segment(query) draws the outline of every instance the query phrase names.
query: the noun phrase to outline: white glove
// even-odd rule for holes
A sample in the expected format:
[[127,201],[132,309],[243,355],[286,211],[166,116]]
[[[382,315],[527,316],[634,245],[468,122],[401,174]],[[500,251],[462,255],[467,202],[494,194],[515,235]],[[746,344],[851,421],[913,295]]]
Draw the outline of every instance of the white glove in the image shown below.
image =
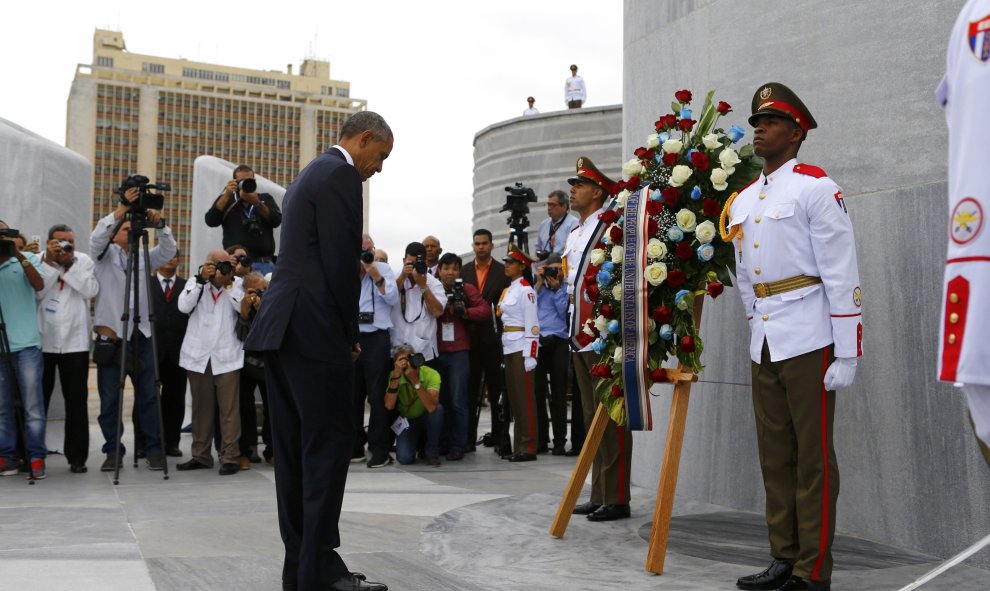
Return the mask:
[[836,358],[826,372],[823,382],[826,389],[830,391],[846,388],[852,385],[855,377],[858,360],[855,358]]
[[524,363],[525,371],[528,372],[535,370],[537,363],[537,359],[532,357],[524,357]]

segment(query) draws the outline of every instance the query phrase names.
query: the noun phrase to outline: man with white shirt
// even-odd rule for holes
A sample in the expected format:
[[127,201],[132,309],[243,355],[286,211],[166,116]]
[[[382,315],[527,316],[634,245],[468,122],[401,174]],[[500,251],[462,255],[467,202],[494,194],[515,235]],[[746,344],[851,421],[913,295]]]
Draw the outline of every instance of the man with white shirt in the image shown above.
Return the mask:
[[428,272],[425,260],[426,250],[422,243],[412,242],[406,247],[402,270],[396,280],[399,293],[399,302],[392,310],[391,342],[393,347],[403,344],[410,344],[416,353],[422,353],[426,361],[432,360],[438,353],[436,339],[436,319],[443,314],[447,299],[446,293],[440,280]]
[[[137,361],[133,365],[129,363],[127,372],[134,386],[140,424],[146,439],[146,451],[149,470],[164,470],[164,457],[160,442],[159,418],[155,384],[153,352],[146,281],[148,276],[143,255],[138,257],[138,275],[142,279],[137,298],[141,318],[136,322],[133,314],[135,305],[133,292],[125,295],[127,252],[131,221],[124,218],[133,202],[141,196],[137,187],[127,189],[114,212],[99,220],[90,237],[91,254],[96,254],[95,273],[99,286],[94,315],[94,329],[100,342],[108,347],[117,343],[118,349],[110,361],[98,361],[97,379],[101,405],[99,422],[105,441],[102,450],[107,456],[100,471],[114,471],[117,464],[122,463],[125,450],[121,429],[120,457],[116,456],[116,437],[121,419],[118,415],[120,388],[120,347],[126,348],[128,357]],[[159,243],[148,251],[152,268],[159,268],[176,254],[176,242],[168,225],[154,232]],[[130,334],[123,334],[124,301],[129,302],[127,311],[130,315],[128,326]],[[148,210],[147,219],[154,226],[161,218],[161,212]],[[117,232],[114,236],[113,229],[122,220]]]
[[754,128],[754,152],[765,160],[762,174],[740,192],[730,204],[730,233],[734,232],[737,285],[751,329],[752,393],[760,461],[766,492],[766,514],[772,562],[765,571],[740,578],[736,584],[741,589],[829,590],[832,565],[831,551],[840,478],[832,438],[837,389],[851,387],[862,348],[862,300],[852,225],[840,187],[820,168],[798,162],[796,156],[810,129],[818,126],[799,96],[782,84],[773,82],[760,86],[754,94],[749,122]]
[[583,78],[577,74],[578,68],[575,64],[570,65],[571,76],[565,80],[565,102],[569,109],[581,108],[586,99],[586,90]]
[[42,381],[46,415],[49,407],[57,370],[65,405],[64,452],[72,473],[85,473],[89,449],[88,386],[90,330],[89,300],[96,296],[99,290],[92,259],[84,253],[75,252],[74,231],[66,225],[58,224],[49,229],[43,271],[46,280],[44,289],[36,294],[38,301],[38,320],[41,334],[44,369]]
[[179,296],[178,309],[190,315],[180,354],[180,365],[187,371],[192,397],[192,459],[176,466],[179,471],[213,468],[213,459],[210,447],[213,440],[214,418],[215,407],[219,410],[222,445],[220,451],[220,475],[230,475],[239,471],[239,459],[240,418],[239,414],[240,376],[244,355],[243,347],[235,332],[237,317],[241,310],[242,290],[233,285],[235,258],[221,249],[211,252],[194,281],[189,281]]

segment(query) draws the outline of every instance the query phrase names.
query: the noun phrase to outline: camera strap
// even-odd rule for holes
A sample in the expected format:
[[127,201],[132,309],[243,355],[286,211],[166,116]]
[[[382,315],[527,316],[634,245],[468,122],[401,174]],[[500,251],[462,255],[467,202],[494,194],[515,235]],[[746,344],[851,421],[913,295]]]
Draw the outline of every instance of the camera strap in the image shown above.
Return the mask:
[[551,222],[549,229],[548,245],[549,245],[551,251],[553,250],[555,243],[556,238],[556,234],[567,217],[566,214],[557,222]]
[[419,320],[422,316],[423,311],[425,307],[424,301],[425,295],[420,290],[420,309],[418,314],[415,319],[409,320],[406,316],[406,296],[407,290],[403,289],[401,292],[401,301],[400,301],[402,316],[403,320],[408,324],[413,324]]
[[[372,309],[371,313],[374,315],[376,308],[376,298],[378,294],[378,290],[373,281],[370,275],[366,273],[365,276],[365,281],[362,282],[362,296],[364,290],[366,286],[370,284],[371,290],[371,295]],[[364,313],[364,311],[359,308],[359,313]]]

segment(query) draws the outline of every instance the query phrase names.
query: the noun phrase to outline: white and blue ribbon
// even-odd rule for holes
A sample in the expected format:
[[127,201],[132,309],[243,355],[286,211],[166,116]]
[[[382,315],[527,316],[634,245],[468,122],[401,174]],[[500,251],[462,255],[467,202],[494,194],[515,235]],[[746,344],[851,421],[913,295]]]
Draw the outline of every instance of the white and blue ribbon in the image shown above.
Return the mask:
[[649,396],[649,383],[647,374],[649,338],[648,323],[648,286],[645,275],[645,269],[647,265],[648,219],[646,204],[649,198],[649,189],[644,187],[641,191],[633,193],[628,197],[625,206],[623,230],[624,248],[622,275],[621,325],[622,337],[622,372],[628,429],[636,431],[652,430],[652,419]]

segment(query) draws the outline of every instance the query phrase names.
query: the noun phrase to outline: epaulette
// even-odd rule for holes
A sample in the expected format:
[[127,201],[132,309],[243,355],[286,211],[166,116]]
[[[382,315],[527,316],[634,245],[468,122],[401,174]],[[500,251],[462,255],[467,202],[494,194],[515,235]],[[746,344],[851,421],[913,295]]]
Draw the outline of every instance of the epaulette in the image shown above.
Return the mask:
[[524,278],[520,282],[522,286],[526,287],[530,287],[530,283]]
[[793,172],[817,178],[827,177],[827,173],[821,168],[811,165],[801,163],[794,165]]

